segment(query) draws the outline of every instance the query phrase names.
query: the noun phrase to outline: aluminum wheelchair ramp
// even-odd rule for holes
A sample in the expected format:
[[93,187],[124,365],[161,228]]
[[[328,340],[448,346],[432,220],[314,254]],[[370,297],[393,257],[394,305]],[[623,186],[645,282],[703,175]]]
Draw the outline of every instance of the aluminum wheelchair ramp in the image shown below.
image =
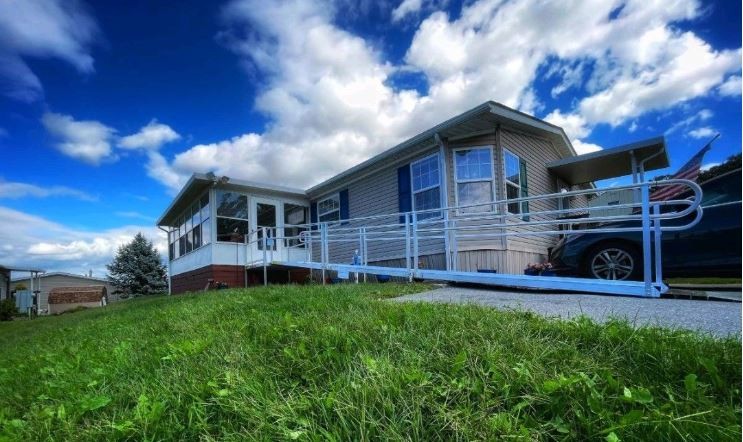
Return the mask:
[[[246,238],[247,251],[255,249],[251,245],[261,241],[286,241],[280,253],[266,252],[274,244],[268,244],[258,256],[250,255],[246,261],[246,267],[264,267],[264,273],[271,264],[322,271],[323,284],[329,271],[341,275],[386,275],[400,278],[483,284],[504,287],[649,297],[659,297],[669,289],[662,281],[662,234],[690,229],[702,219],[701,189],[695,182],[678,179],[663,180],[615,187],[610,190],[632,189],[638,195],[634,203],[591,208],[611,210],[605,216],[589,216],[583,207],[565,208],[562,202],[567,197],[597,192],[602,189],[582,190],[496,201],[480,204],[380,215],[290,226],[302,228],[298,236],[268,238],[266,232],[253,231]],[[471,247],[513,237],[553,238],[562,235],[582,235],[629,232],[641,237],[641,259],[642,281],[593,279],[576,277],[536,276],[508,273],[485,273],[461,270],[459,242],[465,242]],[[692,195],[689,199],[651,201],[650,189],[665,186],[686,186]],[[423,268],[420,264],[421,256],[431,256],[432,251],[445,257],[445,269]],[[397,250],[396,265],[375,265],[389,250]],[[526,209],[520,213],[508,213],[507,207],[514,203]],[[541,209],[529,212],[527,202]],[[561,207],[557,210],[543,209],[551,206]],[[470,210],[486,205],[486,210]],[[544,204],[551,199],[559,204]],[[581,218],[566,218],[580,213]],[[290,254],[290,242],[296,249]],[[628,209],[622,214],[616,209]]]

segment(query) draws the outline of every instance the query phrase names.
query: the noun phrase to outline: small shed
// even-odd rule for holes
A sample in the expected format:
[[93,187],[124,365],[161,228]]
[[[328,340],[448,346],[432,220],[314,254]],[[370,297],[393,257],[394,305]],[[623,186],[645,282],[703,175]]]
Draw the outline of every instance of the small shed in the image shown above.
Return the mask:
[[107,290],[105,286],[102,285],[98,286],[66,287],[60,287],[52,288],[48,295],[49,314],[57,314],[62,312],[80,307],[89,308],[104,307],[107,303]]

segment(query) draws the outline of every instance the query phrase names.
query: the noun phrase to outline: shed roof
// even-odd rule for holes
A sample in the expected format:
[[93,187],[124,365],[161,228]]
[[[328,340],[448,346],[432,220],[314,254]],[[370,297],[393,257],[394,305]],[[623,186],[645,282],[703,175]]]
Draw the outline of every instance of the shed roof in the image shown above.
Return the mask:
[[628,175],[632,174],[632,155],[634,155],[638,165],[645,159],[649,159],[644,166],[645,171],[660,169],[670,166],[664,137],[660,136],[632,143],[572,157],[560,159],[546,164],[547,168],[566,181],[571,184],[579,184]]

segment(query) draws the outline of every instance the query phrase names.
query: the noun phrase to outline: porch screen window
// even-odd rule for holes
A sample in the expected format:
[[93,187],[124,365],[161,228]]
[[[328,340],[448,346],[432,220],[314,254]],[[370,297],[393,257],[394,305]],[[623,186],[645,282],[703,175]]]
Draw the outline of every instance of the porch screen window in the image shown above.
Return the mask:
[[303,247],[304,243],[301,242],[299,237],[302,232],[307,230],[306,226],[303,226],[308,223],[308,207],[288,203],[284,203],[284,235],[287,239],[285,241],[287,247]]
[[[526,164],[524,160],[510,152],[504,149],[505,177],[506,198],[509,200],[529,196],[526,187]],[[524,213],[528,212],[528,202],[509,202],[507,205],[508,212],[514,214]]]
[[178,219],[176,227],[172,227],[169,234],[169,256],[171,260],[175,259],[199,248],[209,243],[211,239],[210,211],[209,207],[209,194],[207,193],[185,211]]
[[249,232],[249,215],[247,195],[223,190],[217,190],[216,194],[217,214],[217,241],[242,243],[245,239],[245,235]]
[[336,221],[340,220],[340,199],[339,194],[335,194],[318,202],[318,207],[319,221],[322,222]]
[[[479,147],[458,150],[454,151],[457,204],[463,206],[493,201],[493,155],[490,147]],[[493,211],[493,207],[489,205],[483,205],[461,209],[459,213],[488,212]]]
[[[412,163],[411,164],[412,196],[413,210],[417,211],[440,208],[441,206],[439,155],[434,155]],[[441,212],[427,212],[416,215],[418,220],[441,217]]]

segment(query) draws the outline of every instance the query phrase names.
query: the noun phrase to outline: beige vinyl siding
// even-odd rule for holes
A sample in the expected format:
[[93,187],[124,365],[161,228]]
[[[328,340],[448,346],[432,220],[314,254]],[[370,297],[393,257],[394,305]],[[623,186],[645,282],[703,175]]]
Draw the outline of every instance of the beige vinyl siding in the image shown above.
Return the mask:
[[[118,296],[113,294],[115,288],[108,283],[101,281],[80,276],[60,275],[54,275],[52,276],[42,277],[34,281],[35,287],[40,290],[39,297],[39,309],[49,311],[48,300],[48,296],[51,289],[58,287],[67,287],[94,286],[105,285],[107,290],[108,300],[110,302],[117,300]],[[16,285],[21,283],[30,289],[30,284],[29,279],[24,279],[11,282],[11,290],[14,290]]]
[[[439,148],[430,148],[412,157],[404,157],[391,160],[386,166],[358,179],[351,178],[334,186],[337,190],[312,197],[313,204],[326,196],[344,189],[348,189],[349,211],[349,219],[372,216],[385,215],[374,219],[348,223],[330,228],[331,234],[342,229],[349,235],[348,241],[341,243],[335,242],[329,244],[329,256],[332,263],[351,263],[354,251],[360,247],[356,228],[365,226],[369,232],[367,245],[368,253],[367,259],[371,263],[405,257],[404,225],[399,222],[399,205],[397,168],[439,152]],[[420,256],[444,252],[444,239],[420,240],[419,251]],[[392,225],[377,230],[399,235],[400,240],[373,240],[374,226]],[[320,260],[319,248],[313,243],[313,259]],[[441,223],[435,223],[431,225],[441,227]],[[345,229],[355,229],[350,231]]]
[[[545,166],[546,163],[560,158],[559,154],[549,141],[532,136],[509,130],[503,128],[500,132],[501,149],[505,149],[526,161],[528,190],[530,196],[553,193],[557,192],[555,177],[551,175]],[[548,247],[552,247],[556,243],[557,237],[551,236],[508,236],[508,249],[539,253],[546,255]],[[558,206],[555,199],[531,201],[529,205],[530,212],[536,212],[550,210],[557,210]],[[511,218],[510,223],[514,225],[512,232],[528,229],[532,231],[545,230],[552,230],[556,227],[552,225],[523,227],[519,218]],[[529,218],[533,221],[549,219],[546,217],[533,215]],[[505,194],[505,184],[501,182],[501,191]]]

